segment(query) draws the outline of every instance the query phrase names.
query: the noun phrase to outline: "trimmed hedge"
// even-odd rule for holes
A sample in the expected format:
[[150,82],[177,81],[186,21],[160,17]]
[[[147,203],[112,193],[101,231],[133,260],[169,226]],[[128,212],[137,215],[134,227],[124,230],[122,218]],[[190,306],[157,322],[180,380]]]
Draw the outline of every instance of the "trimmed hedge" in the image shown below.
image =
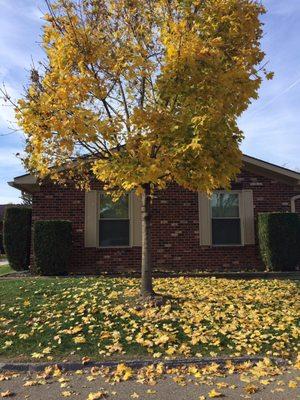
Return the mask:
[[3,244],[6,255],[11,268],[17,271],[25,270],[29,268],[30,260],[31,229],[31,218],[32,212],[30,208],[26,207],[16,207],[12,206],[5,209],[3,224]]
[[63,275],[67,273],[69,260],[70,259],[72,244],[72,225],[70,221],[62,220],[48,220],[46,221],[37,221],[34,223],[33,234],[34,258],[35,262],[34,267],[34,272],[41,275]]
[[3,239],[2,229],[0,232],[0,253],[1,255],[4,254]]
[[300,264],[300,219],[298,215],[294,213],[263,213],[258,215],[258,233],[260,250],[263,261],[269,270],[280,271],[295,270]]

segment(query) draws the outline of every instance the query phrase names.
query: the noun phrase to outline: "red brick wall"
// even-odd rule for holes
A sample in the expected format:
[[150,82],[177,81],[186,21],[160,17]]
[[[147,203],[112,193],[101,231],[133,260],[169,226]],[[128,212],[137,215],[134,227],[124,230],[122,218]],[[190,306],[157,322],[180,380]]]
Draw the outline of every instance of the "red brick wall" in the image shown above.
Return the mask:
[[[196,193],[185,190],[174,184],[167,189],[157,193],[153,202],[153,219],[152,226],[153,256],[154,266],[160,269],[182,270],[247,270],[263,268],[259,255],[259,251],[257,246],[206,248],[199,245],[198,199]],[[140,270],[141,249],[137,247],[130,248],[108,249],[84,248],[84,192],[70,188],[64,188],[53,185],[45,185],[33,196],[33,220],[58,219],[67,219],[73,222],[73,247],[72,258],[69,269],[70,272],[91,274],[105,271],[116,272],[122,272],[130,270]],[[290,199],[297,194],[292,186],[275,181],[249,172],[243,171],[237,181],[232,185],[232,189],[252,189],[254,194],[255,216],[258,212],[283,211],[290,211]],[[94,189],[99,189],[100,185],[96,183]]]

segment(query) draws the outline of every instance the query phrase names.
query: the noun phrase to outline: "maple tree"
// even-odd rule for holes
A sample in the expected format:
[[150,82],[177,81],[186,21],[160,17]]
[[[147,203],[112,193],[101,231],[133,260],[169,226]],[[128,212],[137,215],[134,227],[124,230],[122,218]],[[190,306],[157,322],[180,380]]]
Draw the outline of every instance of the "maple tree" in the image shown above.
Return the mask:
[[[263,75],[272,78],[261,64],[265,54],[260,48],[262,25],[259,18],[266,11],[259,1],[249,0],[46,0],[49,11],[45,15],[42,43],[46,56],[39,69],[32,68],[31,81],[25,96],[16,104],[16,116],[27,138],[25,166],[42,180],[46,177],[63,184],[71,180],[80,188],[87,188],[92,177],[104,183],[104,188],[116,198],[133,190],[142,196],[142,294],[152,295],[151,224],[151,200],[154,189],[163,189],[172,181],[190,190],[208,192],[220,187],[227,188],[241,167],[241,153],[238,147],[244,135],[237,125],[237,119],[247,108],[251,100],[256,98]],[[74,169],[74,157],[78,158]]]

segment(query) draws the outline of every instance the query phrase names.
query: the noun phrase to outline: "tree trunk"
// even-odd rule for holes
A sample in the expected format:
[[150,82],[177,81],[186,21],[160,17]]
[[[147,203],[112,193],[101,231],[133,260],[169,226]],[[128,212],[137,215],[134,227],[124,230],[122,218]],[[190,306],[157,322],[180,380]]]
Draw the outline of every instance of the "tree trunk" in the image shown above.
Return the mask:
[[154,294],[152,283],[152,260],[151,237],[151,189],[150,184],[145,184],[142,202],[142,267],[141,290],[141,296],[146,297],[153,296]]

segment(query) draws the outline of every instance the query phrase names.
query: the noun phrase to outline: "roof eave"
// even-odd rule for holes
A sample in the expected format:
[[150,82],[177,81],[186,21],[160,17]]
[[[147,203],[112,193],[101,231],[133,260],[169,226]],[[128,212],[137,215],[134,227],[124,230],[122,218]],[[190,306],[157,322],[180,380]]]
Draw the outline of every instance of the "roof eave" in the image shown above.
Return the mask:
[[27,193],[32,194],[38,191],[39,189],[39,185],[38,187],[37,183],[18,183],[15,181],[10,181],[12,182],[8,182],[8,185],[23,192]]
[[[300,189],[300,173],[256,158],[243,154],[242,158],[243,164],[245,169],[249,171],[269,178],[275,180],[280,181],[293,186],[298,190]],[[18,177],[15,177],[13,181],[8,183],[11,186],[19,190],[23,191],[27,193],[33,193],[40,189],[36,177],[30,174],[26,174]]]

